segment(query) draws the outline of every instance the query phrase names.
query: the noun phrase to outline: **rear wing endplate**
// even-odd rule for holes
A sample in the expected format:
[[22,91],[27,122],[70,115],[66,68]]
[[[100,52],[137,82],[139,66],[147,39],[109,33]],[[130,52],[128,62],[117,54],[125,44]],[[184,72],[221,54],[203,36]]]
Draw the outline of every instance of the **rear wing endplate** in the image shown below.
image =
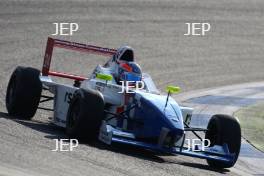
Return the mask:
[[53,71],[50,71],[50,66],[52,58],[53,48],[55,47],[73,50],[83,52],[100,55],[109,56],[113,56],[116,52],[116,50],[114,49],[106,48],[90,45],[83,44],[79,43],[62,40],[50,38],[48,38],[46,48],[43,65],[42,70],[42,75],[45,76],[55,76],[65,78],[73,79],[79,81],[81,81],[87,79],[87,78],[80,76],[66,73]]

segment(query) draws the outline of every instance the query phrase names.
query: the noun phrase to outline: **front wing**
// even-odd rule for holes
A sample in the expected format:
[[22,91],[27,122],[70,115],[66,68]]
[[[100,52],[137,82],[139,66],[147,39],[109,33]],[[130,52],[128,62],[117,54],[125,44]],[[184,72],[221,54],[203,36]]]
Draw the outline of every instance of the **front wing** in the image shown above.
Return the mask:
[[133,134],[116,129],[111,126],[106,124],[107,123],[103,123],[101,127],[99,136],[99,140],[110,145],[112,143],[119,143],[131,145],[141,147],[145,149],[153,151],[162,153],[166,153],[174,155],[182,155],[199,158],[204,159],[214,160],[228,163],[232,163],[235,162],[235,155],[230,153],[227,145],[219,146],[220,145],[215,145],[211,147],[209,147],[204,150],[198,150],[200,151],[195,150],[191,150],[186,147],[180,146],[182,147],[169,147],[161,146],[157,144],[154,144],[136,140],[135,136]]

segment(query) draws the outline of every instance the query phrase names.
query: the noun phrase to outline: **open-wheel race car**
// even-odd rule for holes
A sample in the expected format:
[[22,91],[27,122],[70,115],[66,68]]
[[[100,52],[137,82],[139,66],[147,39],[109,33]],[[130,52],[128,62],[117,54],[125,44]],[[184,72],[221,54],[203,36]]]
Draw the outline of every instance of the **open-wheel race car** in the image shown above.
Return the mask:
[[[135,62],[133,49],[127,46],[122,47],[117,50],[72,42],[50,38],[48,38],[42,71],[29,67],[17,67],[11,77],[8,86],[6,96],[6,105],[9,115],[19,118],[30,120],[35,114],[38,108],[46,110],[52,110],[54,114],[52,121],[55,125],[66,128],[66,132],[71,138],[84,139],[87,141],[98,139],[106,144],[121,143],[146,148],[144,149],[170,154],[177,154],[206,159],[210,166],[220,168],[228,168],[233,166],[237,160],[240,151],[241,139],[241,132],[239,123],[236,119],[227,115],[214,115],[209,121],[207,128],[199,128],[191,127],[190,124],[193,109],[188,107],[179,106],[175,100],[170,95],[179,91],[179,87],[168,86],[166,90],[168,94],[163,96],[157,89],[151,78],[147,73],[143,73],[139,65]],[[54,47],[63,48],[106,56],[110,59],[103,65],[98,65],[88,78],[67,73],[51,71],[50,66]],[[189,146],[191,143],[186,144],[186,132],[193,133],[196,138],[202,141],[206,141],[204,145],[199,145]],[[51,80],[54,76],[73,80],[73,84],[68,85],[58,83]],[[53,101],[53,110],[38,105],[48,101]],[[47,96],[44,92],[49,91],[53,96]],[[203,132],[205,137],[200,137]]]

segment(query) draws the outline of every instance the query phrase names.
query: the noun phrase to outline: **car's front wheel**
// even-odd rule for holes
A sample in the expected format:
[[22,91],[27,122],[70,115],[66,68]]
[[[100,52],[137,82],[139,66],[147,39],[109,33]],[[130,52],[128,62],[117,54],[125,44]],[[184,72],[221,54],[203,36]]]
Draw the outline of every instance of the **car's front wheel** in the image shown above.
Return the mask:
[[95,139],[98,136],[101,123],[103,119],[104,115],[104,100],[101,93],[97,91],[89,89],[90,90],[84,89],[80,89],[75,92],[73,99],[72,99],[68,110],[66,122],[66,131],[68,135],[72,138],[76,138],[81,139],[87,141]]
[[216,168],[229,168],[233,166],[236,162],[240,151],[241,141],[241,130],[239,122],[233,117],[226,115],[219,114],[212,116],[212,117],[209,122],[207,127],[207,131],[205,137],[205,138],[210,140],[210,146],[217,145],[221,145],[227,144],[230,153],[235,155],[235,157],[233,162],[228,162],[230,163],[220,161],[212,160],[208,159],[207,161],[210,166]]

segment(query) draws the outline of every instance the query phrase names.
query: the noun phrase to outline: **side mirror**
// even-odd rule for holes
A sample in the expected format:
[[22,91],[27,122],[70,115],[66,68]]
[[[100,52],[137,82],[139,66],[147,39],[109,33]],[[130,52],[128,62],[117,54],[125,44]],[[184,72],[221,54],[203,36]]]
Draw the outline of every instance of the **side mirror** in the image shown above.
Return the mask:
[[96,76],[96,78],[107,81],[111,81],[113,79],[112,75],[108,74],[97,73]]
[[166,92],[169,94],[178,93],[182,90],[181,89],[180,87],[171,86],[167,86],[166,88]]

